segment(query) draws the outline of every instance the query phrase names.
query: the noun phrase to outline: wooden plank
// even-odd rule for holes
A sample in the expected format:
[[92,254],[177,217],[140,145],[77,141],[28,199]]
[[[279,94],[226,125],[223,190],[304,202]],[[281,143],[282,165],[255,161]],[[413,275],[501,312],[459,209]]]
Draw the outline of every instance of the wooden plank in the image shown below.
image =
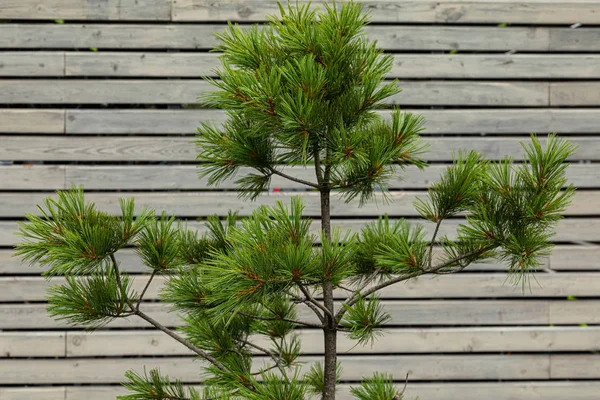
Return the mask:
[[[417,1],[403,0],[397,1],[367,0],[362,3],[371,13],[372,22],[433,23],[496,23],[567,24],[577,23],[596,24],[600,23],[600,14],[594,1],[565,1],[539,0],[523,2],[514,0],[494,1],[453,0],[433,1]],[[267,16],[280,14],[275,0],[250,1],[234,0],[207,3],[201,0],[179,0],[173,3],[173,21],[184,21],[208,20],[215,21],[264,21]]]
[[[570,351],[594,351],[600,349],[600,327],[492,327],[488,328],[389,328],[371,345],[359,346],[345,334],[338,337],[338,354],[431,353],[525,352]],[[191,351],[163,333],[158,331],[146,330],[142,331],[128,330],[127,331],[67,332],[67,357],[118,356],[164,356],[189,355]],[[322,332],[318,330],[297,330],[301,342],[303,354],[323,354]],[[261,346],[270,347],[268,340],[262,337],[250,339]],[[30,349],[28,354],[36,356],[35,349]],[[27,337],[35,334],[23,333]]]
[[[597,133],[600,125],[600,109],[593,108],[589,109],[530,109],[468,110],[414,110],[427,119],[427,129],[423,134],[462,133],[473,133],[504,134],[537,132],[541,134],[550,132],[567,133]],[[66,110],[66,130],[67,134],[127,134],[131,133],[148,134],[194,134],[199,121],[209,121],[219,124],[225,120],[225,114],[219,110]],[[19,132],[27,128],[18,125],[15,129]],[[388,116],[389,112],[382,111],[381,115]]]
[[[458,399],[465,400],[480,400],[484,398],[488,400],[529,400],[535,398],[550,400],[597,400],[597,394],[600,389],[600,381],[537,381],[525,382],[450,382],[422,383],[410,381],[406,388],[405,397],[409,399],[446,400]],[[65,388],[67,392],[67,400],[104,400],[128,393],[122,387],[114,386],[70,386]],[[340,383],[337,397],[341,400],[352,400],[356,398],[349,393],[349,385]],[[400,388],[404,384],[398,375],[394,374]]]
[[600,31],[595,28],[584,28],[571,29],[567,28],[557,28],[549,30],[549,51],[584,51],[600,51]]
[[[144,161],[195,162],[199,150],[188,137],[79,137],[53,136],[38,138],[27,136],[2,136],[0,139],[4,146],[0,150],[0,160],[29,161]],[[472,150],[481,152],[484,157],[494,160],[502,159],[506,155],[512,156],[517,160],[522,159],[524,152],[521,143],[528,142],[530,138],[516,137],[491,138],[487,137],[450,137],[436,138],[424,137],[422,141],[430,147],[423,157],[430,161],[443,162],[452,160],[453,155],[462,150]],[[568,139],[579,147],[569,160],[599,160],[600,138],[594,137],[573,136]]]
[[0,189],[5,190],[30,190],[34,189],[47,190],[65,188],[66,170],[65,166],[51,166],[26,164],[24,165],[18,165],[0,166]]
[[[460,78],[464,79],[491,78],[573,78],[600,78],[600,56],[584,54],[575,56],[562,54],[519,54],[507,55],[489,54],[485,55],[473,54],[412,54],[394,54],[394,64],[387,78]],[[66,61],[66,76],[105,76],[118,77],[122,76],[135,77],[149,76],[158,77],[176,76],[181,77],[197,77],[201,75],[215,76],[213,70],[220,67],[216,53],[133,53],[121,52],[75,53],[65,53]]]
[[[545,260],[543,267],[557,271],[591,271],[600,270],[600,246],[588,245],[556,245],[553,249],[549,260]],[[39,275],[45,270],[38,266],[30,266],[26,264],[22,264],[19,258],[13,256],[13,250],[9,249],[5,250],[0,249],[0,275],[9,275],[13,274],[24,275]],[[116,256],[124,270],[130,273],[142,273],[148,271],[134,251],[130,249],[123,249],[118,252]],[[507,271],[507,266],[499,262],[492,261],[484,263],[476,263],[469,266],[466,272],[479,271]],[[540,289],[537,284],[532,287],[536,290]]]
[[550,100],[551,106],[595,106],[600,105],[600,82],[593,81],[591,82],[552,82],[550,85]]
[[39,19],[110,20],[170,20],[170,1],[162,0],[73,0],[4,0],[0,13],[0,19]]
[[[395,326],[427,325],[437,326],[446,325],[529,325],[572,324],[572,319],[577,319],[577,323],[591,323],[600,319],[597,314],[587,314],[578,311],[574,312],[573,304],[587,305],[586,311],[591,311],[591,308],[600,306],[600,301],[590,300],[571,301],[559,300],[552,301],[540,300],[520,299],[516,300],[428,300],[382,301],[382,304],[390,315]],[[68,327],[65,323],[51,319],[47,313],[45,304],[0,304],[0,325],[5,329],[55,329]],[[181,324],[180,318],[174,313],[170,313],[166,304],[156,303],[147,303],[142,305],[142,310],[166,326],[177,326]],[[123,328],[132,329],[141,327],[148,328],[149,324],[140,318],[117,319],[108,325],[109,328]],[[310,309],[298,307],[298,318],[315,321],[316,318]]]
[[[213,86],[202,80],[22,80],[0,80],[0,89],[4,94],[4,103],[9,104],[45,104],[66,103],[97,104],[101,103],[114,104],[171,104],[194,103],[201,93],[214,90]],[[548,106],[548,83],[540,82],[496,82],[448,81],[405,81],[399,83],[402,93],[390,97],[385,103],[392,105],[466,105],[497,106]]]
[[600,324],[600,316],[597,311],[598,304],[590,300],[577,300],[575,301],[552,301],[549,306],[548,312],[548,316],[550,323],[557,324]]
[[[97,48],[101,50],[108,49],[207,49],[215,47],[219,42],[213,34],[225,31],[225,25],[211,23],[206,24],[104,24],[100,23],[86,24],[3,24],[0,28],[0,48],[41,48],[78,49]],[[573,36],[566,29],[538,27],[511,27],[505,28],[472,26],[467,28],[438,25],[430,26],[413,25],[409,26],[372,25],[364,28],[368,38],[377,41],[382,48],[395,51],[412,50],[446,50],[453,49],[471,51],[504,51],[513,49],[521,51],[548,51],[551,35],[555,40],[553,45],[555,51],[560,51],[563,46],[567,50],[585,50],[589,47],[593,49],[598,46],[586,37],[594,35],[594,29],[588,29],[587,33],[576,35],[586,41],[579,44],[570,43]]]
[[[181,165],[115,166],[104,166],[66,165],[66,188],[75,185],[84,185],[86,189],[158,190],[165,189],[203,189],[207,187],[207,178],[198,178],[198,166]],[[388,183],[388,188],[396,190],[405,189],[424,189],[429,187],[431,183],[437,181],[447,166],[434,164],[423,170],[410,166],[403,171],[393,176]],[[598,187],[597,183],[600,179],[600,170],[592,164],[571,164],[567,170],[568,181],[580,189]],[[271,188],[279,188],[283,190],[305,188],[304,185],[274,175],[271,182]],[[293,167],[281,169],[286,173],[299,178],[307,180],[314,179],[314,172],[311,168]],[[219,185],[219,189],[233,189],[237,187],[235,180],[251,172],[251,169],[240,169],[236,178],[228,179]],[[35,183],[29,182],[27,189],[43,189],[36,187]],[[12,188],[13,183],[6,182],[7,189]],[[10,173],[15,173],[23,170],[15,169]],[[35,166],[39,171],[45,166]],[[56,190],[64,186],[55,186]],[[0,166],[0,177],[3,173]],[[13,184],[18,185],[18,181]]]
[[[66,332],[0,332],[0,357],[6,358],[17,357],[64,357],[66,352]],[[0,394],[0,400],[4,398]]]
[[[567,218],[560,221],[557,226],[556,235],[551,239],[558,242],[593,242],[600,241],[600,220],[596,218]],[[16,222],[4,221],[0,221],[0,246],[12,246],[20,240],[14,233],[18,230]],[[365,224],[374,220],[344,220],[340,219],[335,221],[333,225],[340,228],[344,233],[347,229],[357,233]],[[459,224],[464,221],[459,220],[450,220],[443,223],[440,228],[440,236],[446,235],[450,238],[456,237],[456,230]],[[188,221],[187,224],[190,229],[197,229],[201,233],[206,232],[206,228],[202,224],[192,221]],[[432,234],[434,227],[430,224],[423,224],[427,233]],[[311,228],[313,233],[317,234],[320,229],[318,223],[314,223]],[[406,220],[412,223],[422,223],[422,220],[410,219]]]
[[4,133],[36,133],[61,134],[65,132],[65,110],[47,109],[0,109],[0,131]]
[[[598,297],[598,288],[600,284],[600,273],[578,273],[538,273],[528,287],[514,286],[507,282],[507,275],[503,273],[464,273],[448,276],[440,276],[436,277],[426,276],[410,280],[401,285],[391,286],[380,291],[381,298],[388,299],[449,298],[467,298],[471,297],[482,298],[507,298],[564,297],[570,296],[585,297]],[[46,290],[53,285],[64,285],[65,279],[61,277],[56,277],[49,281],[45,278],[39,277],[0,277],[0,302],[44,301],[46,297]],[[154,300],[159,298],[158,293],[167,278],[161,277],[155,277],[144,298],[148,300]],[[134,277],[133,287],[139,294],[148,280],[147,275]],[[347,296],[347,292],[339,289],[335,294],[336,299],[344,300]]]
[[566,246],[556,247],[550,257],[550,268],[557,270],[577,270],[594,269],[600,267],[600,246],[596,245],[587,245],[585,246]]
[[[140,192],[132,193],[87,193],[86,200],[94,203],[101,209],[115,215],[121,215],[119,198],[135,197],[138,212],[144,208],[150,208],[160,212],[165,209],[167,213],[181,217],[195,217],[199,215],[226,215],[229,210],[234,209],[242,216],[249,216],[259,207],[264,205],[273,206],[279,201],[288,206],[291,198],[300,195],[296,192],[288,192],[270,193],[259,197],[253,202],[242,201],[237,193],[209,192]],[[337,217],[353,217],[360,209],[360,215],[366,219],[386,214],[392,217],[418,217],[419,214],[413,205],[417,198],[426,196],[424,192],[393,191],[384,196],[376,193],[374,200],[360,207],[358,200],[347,203],[334,193],[331,204],[331,214]],[[42,215],[37,206],[49,197],[48,193],[29,192],[27,193],[0,193],[0,217],[22,218],[26,213]],[[574,197],[573,202],[564,214],[570,216],[595,214],[600,203],[600,191],[580,191]],[[303,192],[301,196],[305,206],[303,216],[318,218],[321,212],[319,192]]]
[[[413,380],[461,380],[465,379],[480,380],[511,379],[515,380],[538,379],[547,379],[549,375],[550,356],[541,354],[535,355],[514,355],[436,355],[408,356],[337,356],[343,368],[342,380],[358,380],[375,372],[390,373],[399,376],[404,376],[409,372]],[[0,364],[0,383],[22,384],[33,383],[37,384],[60,383],[121,383],[124,372],[130,369],[141,371],[148,360],[132,358],[133,359],[32,359],[11,359]],[[173,357],[152,359],[152,367],[158,367],[163,374],[175,376],[188,383],[199,382],[201,369],[204,363],[191,358]],[[307,373],[311,363],[320,360],[314,357],[302,357],[298,360],[304,363],[299,369]],[[256,365],[262,362],[259,358]]]
[[558,379],[575,376],[579,379],[595,378],[598,377],[598,371],[600,371],[600,355],[596,354],[553,354],[551,357],[551,378]]
[[66,400],[66,392],[67,388],[61,387],[47,386],[49,387],[0,387],[0,399],[5,400],[20,400],[24,399],[33,400]]
[[65,72],[65,58],[64,53],[60,52],[3,52],[0,61],[0,76],[63,76]]
[[225,25],[207,24],[122,24],[115,23],[107,24],[100,23],[84,24],[75,23],[61,24],[33,24],[29,23],[15,24],[0,24],[0,48],[41,48],[78,49],[96,48],[101,50],[106,49],[129,49],[133,48],[156,49],[210,49],[218,45],[218,40],[212,35],[225,30]]

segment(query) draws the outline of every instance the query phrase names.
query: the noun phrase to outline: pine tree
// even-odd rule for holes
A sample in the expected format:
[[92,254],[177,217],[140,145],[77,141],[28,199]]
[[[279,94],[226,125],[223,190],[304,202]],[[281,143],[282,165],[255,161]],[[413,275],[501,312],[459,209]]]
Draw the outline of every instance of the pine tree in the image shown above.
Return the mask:
[[[218,90],[203,96],[203,103],[226,111],[228,118],[222,127],[202,123],[197,136],[201,173],[214,185],[234,177],[241,167],[255,171],[236,179],[241,195],[253,199],[268,190],[272,176],[284,177],[320,193],[320,232],[315,235],[312,221],[304,217],[301,197],[293,197],[290,204],[258,208],[249,218],[241,219],[232,212],[224,221],[213,215],[206,222],[208,232],[202,235],[153,210],[135,211],[133,199],[121,200],[122,215],[114,217],[85,202],[82,188],[58,192],[58,199],[47,199],[39,216],[29,215],[19,229],[23,239],[16,251],[25,261],[47,267],[46,276],[65,275],[67,283],[50,288],[48,312],[55,318],[94,330],[117,318],[140,317],[182,344],[204,362],[203,391],[196,391],[153,370],[127,373],[128,400],[217,399],[247,399],[300,400],[316,397],[333,400],[341,371],[337,361],[336,339],[342,333],[362,344],[375,340],[389,318],[376,292],[393,284],[428,274],[448,274],[461,271],[474,262],[494,258],[506,263],[515,282],[526,284],[531,273],[552,248],[548,241],[575,191],[565,180],[566,161],[575,148],[566,141],[550,135],[544,147],[534,135],[525,148],[526,162],[514,163],[508,158],[498,162],[485,161],[478,152],[461,152],[415,208],[434,231],[430,238],[424,226],[384,217],[352,234],[331,227],[330,196],[367,203],[375,193],[386,193],[386,181],[408,165],[426,167],[419,133],[425,126],[420,115],[395,110],[382,114],[386,99],[400,91],[395,81],[384,81],[393,61],[366,38],[362,30],[369,20],[359,4],[324,5],[320,12],[306,6],[280,7],[281,15],[266,26],[243,29],[232,24],[219,38],[222,65],[215,80],[207,78]],[[181,329],[171,331],[143,311],[143,296],[156,275],[167,277],[160,298],[183,317]],[[403,392],[394,386],[392,377],[377,373],[350,391],[357,399],[382,400],[401,399]],[[132,290],[133,277],[124,273],[114,254],[126,247],[134,247],[151,276],[141,294]],[[301,346],[295,327],[307,327],[323,331],[324,362],[311,365],[300,364]],[[467,218],[452,238],[438,236],[441,223],[459,215]],[[302,166],[315,172],[312,181],[284,173],[286,165]],[[298,307],[304,307],[315,316],[309,320],[298,317]],[[339,306],[333,301],[345,297]]]

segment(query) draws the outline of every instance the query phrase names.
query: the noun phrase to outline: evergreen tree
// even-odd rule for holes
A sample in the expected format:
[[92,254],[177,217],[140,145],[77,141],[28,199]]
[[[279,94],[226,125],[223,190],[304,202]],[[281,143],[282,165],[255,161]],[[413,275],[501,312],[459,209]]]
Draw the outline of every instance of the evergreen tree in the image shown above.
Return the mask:
[[[218,90],[205,96],[204,103],[225,110],[228,118],[222,127],[202,123],[197,137],[201,172],[214,185],[234,176],[242,166],[255,171],[236,180],[242,195],[253,199],[265,192],[275,174],[320,192],[320,233],[314,235],[311,220],[304,218],[302,198],[293,198],[290,204],[258,208],[251,217],[241,220],[233,213],[223,220],[215,216],[207,219],[207,234],[199,235],[164,214],[158,216],[151,210],[135,211],[133,199],[121,200],[121,216],[112,216],[85,202],[82,188],[58,192],[58,199],[47,199],[41,216],[29,215],[19,229],[23,239],[16,251],[25,261],[48,267],[46,276],[66,275],[66,283],[50,288],[48,313],[73,325],[96,329],[116,318],[140,317],[184,345],[205,363],[201,393],[155,371],[127,373],[128,400],[217,399],[301,400],[316,397],[333,400],[340,374],[336,346],[337,334],[345,334],[360,344],[375,340],[389,317],[376,294],[385,287],[426,274],[447,274],[461,271],[471,263],[493,258],[506,262],[515,281],[525,283],[529,274],[551,250],[548,240],[574,192],[565,179],[566,160],[575,149],[566,141],[550,135],[544,147],[534,136],[525,147],[526,162],[514,165],[510,158],[489,163],[476,152],[462,152],[415,207],[434,232],[429,238],[425,227],[383,217],[354,234],[330,226],[331,194],[363,203],[386,190],[386,181],[406,165],[425,167],[419,133],[425,124],[421,116],[396,110],[384,115],[377,111],[389,97],[400,91],[396,83],[384,81],[393,61],[364,36],[363,29],[368,20],[359,3],[337,5],[325,5],[320,13],[306,6],[281,7],[281,17],[271,19],[267,26],[245,29],[232,25],[219,37],[222,66],[212,83]],[[156,274],[168,278],[160,297],[182,316],[183,327],[176,331],[164,326],[143,311],[143,296]],[[377,373],[350,391],[357,399],[382,400],[401,399],[403,390],[394,387],[392,377]],[[299,362],[301,350],[295,327],[309,327],[323,331],[324,362],[306,366]],[[141,294],[131,290],[133,278],[124,273],[114,254],[133,245],[151,276]],[[441,223],[455,216],[467,217],[453,238],[437,236]],[[295,165],[314,170],[314,180],[304,180],[284,172],[283,165]],[[315,315],[309,321],[298,316],[297,307],[305,307]],[[346,298],[337,307],[333,297]]]

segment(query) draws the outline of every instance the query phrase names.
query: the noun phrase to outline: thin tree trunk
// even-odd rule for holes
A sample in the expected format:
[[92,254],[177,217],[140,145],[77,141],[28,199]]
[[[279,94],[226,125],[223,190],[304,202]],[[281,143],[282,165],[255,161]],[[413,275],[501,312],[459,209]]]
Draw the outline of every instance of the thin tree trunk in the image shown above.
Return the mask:
[[[324,385],[323,400],[335,400],[337,361],[337,336],[336,323],[335,319],[330,316],[335,314],[333,296],[333,285],[327,282],[323,287],[324,305],[331,313],[325,315],[324,340],[325,357],[324,362]],[[330,189],[327,187],[320,189],[321,211],[321,222],[325,237],[329,240],[331,236],[330,207]]]

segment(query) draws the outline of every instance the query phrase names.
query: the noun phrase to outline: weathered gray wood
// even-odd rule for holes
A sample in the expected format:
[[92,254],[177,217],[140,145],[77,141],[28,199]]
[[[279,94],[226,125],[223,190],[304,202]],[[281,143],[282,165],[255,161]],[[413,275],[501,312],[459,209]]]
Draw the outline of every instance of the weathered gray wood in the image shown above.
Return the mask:
[[[426,276],[411,280],[401,285],[393,285],[378,292],[383,299],[439,298],[466,298],[470,297],[481,298],[507,298],[560,297],[564,298],[568,296],[587,297],[597,297],[600,284],[600,273],[538,273],[528,286],[523,287],[519,285],[515,286],[507,282],[507,275],[503,273],[465,273],[448,276],[440,276],[436,277]],[[65,279],[61,277],[56,277],[50,280],[40,277],[0,277],[0,302],[15,301],[44,301],[46,297],[46,290],[52,285],[61,285],[65,283]],[[156,277],[145,294],[145,300],[158,299],[158,293],[166,279],[162,277]],[[135,276],[132,286],[139,294],[148,280],[147,275]],[[335,294],[336,299],[344,300],[347,296],[347,292],[338,289]]]
[[[0,357],[6,358],[17,357],[64,357],[66,350],[66,333],[62,332],[0,332]],[[1,394],[0,399],[4,399]]]
[[595,82],[552,82],[550,85],[550,102],[551,106],[596,106],[600,104],[600,83],[593,81]]
[[584,49],[587,51],[600,51],[600,30],[593,28],[582,27],[577,29],[561,28],[549,29],[549,46],[548,50],[553,51],[580,51]]
[[[199,169],[195,166],[180,165],[158,166],[86,166],[66,165],[66,187],[73,185],[85,185],[86,189],[188,189],[203,189],[207,187],[207,178],[198,178]],[[393,177],[388,183],[390,189],[422,189],[427,188],[434,182],[438,180],[441,174],[446,169],[446,165],[432,165],[422,170],[412,167],[407,168]],[[579,188],[595,188],[600,180],[600,170],[592,164],[571,164],[567,170],[568,181]],[[314,179],[314,171],[309,168],[295,167],[283,168],[284,173],[306,180]],[[306,188],[303,185],[274,175],[271,182],[271,188],[290,189]],[[233,182],[251,171],[248,169],[241,169],[236,178],[225,181],[218,186],[222,189],[233,189],[238,186]],[[38,189],[32,181],[27,188],[32,189]],[[10,181],[5,188],[12,188]],[[0,177],[3,170],[0,166]],[[36,166],[39,171],[42,166]],[[57,190],[63,186],[56,186]]]
[[[547,400],[597,400],[597,394],[600,389],[600,381],[542,381],[520,382],[468,382],[462,383],[456,382],[448,383],[444,382],[428,383],[410,382],[406,389],[405,397],[411,399],[417,398],[431,400],[480,400],[484,398],[488,400],[529,400],[535,398]],[[124,388],[117,386],[70,386],[65,388],[67,392],[66,400],[105,400],[127,393]],[[341,400],[352,400],[356,398],[349,393],[349,385],[341,383],[337,397]],[[403,385],[402,377],[394,374],[399,386]],[[19,396],[13,400],[21,400]],[[13,389],[17,391],[21,389]]]
[[587,245],[585,246],[567,246],[555,247],[549,261],[550,262],[549,267],[556,270],[584,270],[590,268],[594,269],[600,266],[600,246],[596,245]]
[[[468,79],[485,78],[571,78],[575,75],[579,78],[600,78],[600,56],[596,55],[528,54],[499,55],[495,54],[482,55],[476,54],[395,54],[392,70],[387,76],[391,78],[464,78]],[[210,76],[214,75],[213,70],[221,66],[217,58],[219,54],[211,53],[128,53],[122,52],[72,53],[65,53],[66,61],[66,75],[71,76],[85,75],[118,77],[123,76],[142,76],[165,77],[169,76],[188,77],[197,77],[201,74]]]
[[[218,43],[213,33],[223,32],[226,27],[222,24],[202,24],[198,25],[174,24],[159,25],[139,24],[62,24],[3,24],[0,28],[0,48],[67,48],[84,49],[88,48],[111,49],[207,49],[215,47]],[[581,30],[583,34],[575,36],[566,29],[537,27],[538,28],[514,27],[507,28],[483,27],[417,26],[368,26],[365,31],[370,39],[378,41],[379,46],[388,50],[445,50],[452,49],[486,51],[497,51],[513,49],[523,51],[546,51],[550,45],[550,37],[554,39],[553,50],[578,50],[597,49],[597,44],[587,38],[596,34],[593,29]],[[581,43],[573,43],[574,37],[581,38]]]
[[600,313],[598,313],[598,304],[595,304],[595,301],[587,300],[574,300],[570,301],[551,301],[548,312],[548,316],[550,323],[573,324],[600,324]]
[[[395,1],[367,0],[362,2],[371,12],[372,20],[376,22],[431,23],[435,22],[448,23],[515,23],[568,24],[578,22],[597,25],[600,21],[598,9],[593,1],[553,1],[549,0],[519,1],[506,0],[500,1],[449,0],[439,1]],[[192,21],[197,20],[226,21],[230,20],[241,21],[263,21],[269,15],[278,15],[279,11],[274,0],[264,1],[254,1],[232,0],[207,3],[201,0],[177,0],[173,5],[173,20]]]
[[36,188],[42,190],[48,190],[65,188],[66,170],[65,166],[51,166],[26,164],[24,165],[0,166],[0,189],[5,190],[30,190]]
[[596,378],[600,369],[600,354],[580,354],[576,355],[562,354],[553,354],[551,357],[551,378],[556,379],[562,379],[575,376],[579,379]]
[[33,400],[66,400],[66,387],[60,387],[48,386],[46,387],[0,387],[0,399],[5,400],[20,400],[24,399]]
[[95,20],[169,20],[171,11],[169,0],[104,0],[100,1],[92,0],[3,0],[2,8],[0,8],[0,19],[71,19],[80,20],[84,19]]
[[3,52],[0,57],[0,76],[63,76],[65,72],[65,58],[63,52]]
[[[569,301],[563,300],[531,300],[518,299],[514,300],[424,300],[382,301],[382,305],[392,318],[393,324],[398,326],[425,325],[439,326],[448,325],[533,325],[593,323],[600,320],[600,316],[590,312],[592,308],[600,306],[600,301],[590,300]],[[66,323],[53,320],[48,315],[44,304],[0,304],[0,325],[5,329],[54,329],[67,327]],[[143,310],[157,320],[167,326],[179,326],[182,320],[174,313],[169,313],[167,305],[160,303],[147,303],[142,306]],[[151,327],[148,323],[138,318],[129,318],[128,320],[118,319],[109,324],[108,328],[123,328],[132,329],[140,327]],[[299,307],[299,318],[317,321],[311,310]],[[574,305],[585,305],[586,310],[578,311]],[[578,322],[572,322],[574,318]]]
[[[288,205],[291,198],[300,195],[296,192],[281,192],[260,196],[253,202],[241,201],[237,193],[209,192],[142,192],[130,194],[118,193],[87,193],[86,200],[94,203],[101,209],[115,215],[121,215],[119,198],[135,197],[138,211],[146,207],[159,211],[165,210],[170,214],[182,217],[191,217],[216,214],[225,216],[228,211],[234,209],[242,216],[249,216],[261,205],[274,206],[278,202]],[[417,198],[426,196],[424,192],[392,191],[385,195],[375,195],[373,200],[359,208],[358,200],[347,203],[337,195],[333,195],[331,206],[332,215],[343,217],[355,216],[358,210],[363,218],[375,217],[385,214],[395,217],[418,217],[419,214],[413,205]],[[30,192],[26,193],[0,193],[0,217],[11,217],[18,218],[30,213],[42,215],[37,205],[43,204],[44,199],[50,196],[46,193]],[[565,210],[565,215],[590,215],[597,211],[597,206],[600,202],[600,191],[582,191],[575,195],[572,204]],[[301,193],[305,207],[302,215],[310,217],[320,217],[320,201],[319,194],[315,192]]]
[[[12,80],[0,80],[0,90],[3,94],[3,101],[8,104],[47,104],[66,103],[97,104],[101,103],[116,104],[130,103],[149,104],[171,104],[194,103],[200,94],[215,89],[210,84],[201,80],[40,80]],[[460,105],[501,106],[548,106],[548,83],[538,82],[522,82],[422,81],[406,81],[398,82],[403,92],[387,99],[385,104],[402,105]]]
[[[453,380],[470,379],[479,380],[512,379],[516,380],[537,379],[545,379],[549,377],[550,356],[539,354],[535,355],[451,355],[391,356],[337,356],[343,368],[342,380],[359,380],[376,372],[387,373],[404,376],[410,371],[413,380]],[[20,359],[7,360],[0,365],[0,383],[121,383],[124,372],[129,369],[142,370],[148,360],[142,359],[91,359],[59,359],[55,360],[41,359],[24,360]],[[163,374],[178,377],[185,382],[200,382],[199,372],[204,363],[188,357],[165,357],[153,359],[153,367],[158,367]],[[311,363],[320,360],[314,357],[302,357],[298,360],[304,363],[300,368],[303,372],[307,372]],[[572,377],[568,369],[564,374]],[[261,362],[258,358],[257,364]]]
[[33,133],[40,134],[44,133],[51,134],[61,134],[65,132],[65,111],[52,109],[0,109],[0,131],[4,133]]
[[[503,352],[592,351],[600,349],[600,327],[492,327],[488,328],[386,328],[384,334],[371,345],[357,346],[355,341],[342,334],[338,339],[338,350],[339,354],[400,353],[455,353]],[[92,333],[76,332],[67,332],[67,357],[116,356],[160,356],[189,355],[190,351],[161,332],[148,330],[144,331],[101,331]],[[301,341],[303,354],[323,354],[322,332],[318,330],[298,330],[297,334]],[[269,341],[261,337],[250,339],[261,346],[270,347]],[[28,353],[24,345],[24,354],[35,356],[34,349],[29,348]],[[24,342],[33,334],[23,333],[24,339],[18,339],[19,343]],[[62,335],[62,333],[47,333],[48,337]]]
[[[198,150],[189,137],[155,137],[151,138],[129,137],[67,137],[63,136],[36,138],[25,136],[1,136],[3,146],[0,150],[0,160],[31,161],[154,161],[195,162]],[[485,158],[498,160],[508,155],[520,160],[525,153],[520,143],[528,142],[530,138],[516,137],[491,138],[485,137],[454,137],[434,138],[425,137],[422,141],[430,146],[423,157],[430,161],[451,161],[454,154],[461,150],[473,150],[481,152]],[[570,141],[579,146],[577,152],[571,156],[570,160],[599,160],[600,137],[570,137]]]
[[[571,218],[561,220],[558,224],[556,234],[551,240],[562,242],[579,242],[584,241],[593,242],[600,241],[600,220],[597,218]],[[0,221],[0,245],[9,246],[21,241],[15,234],[18,228],[15,222],[10,222]],[[333,225],[340,228],[344,233],[347,229],[357,233],[366,223],[375,221],[374,219],[346,220],[341,219],[335,221]],[[446,235],[450,238],[455,238],[458,225],[465,221],[459,220],[448,220],[443,223],[440,228],[440,236]],[[206,232],[205,226],[199,223],[188,221],[187,226],[191,229],[196,229],[201,233]],[[318,234],[320,228],[318,223],[314,223],[311,229],[313,234]],[[434,226],[431,224],[424,224],[425,229],[428,234],[432,234]],[[407,221],[414,223],[421,223],[424,221],[408,218]]]
[[[417,110],[427,121],[425,135],[429,133],[435,134],[450,133],[481,133],[496,134],[536,132],[540,134],[549,132],[568,133],[597,133],[600,125],[600,109],[539,109],[459,110]],[[219,110],[67,110],[66,132],[70,134],[127,134],[132,133],[155,134],[194,134],[199,121],[211,121],[218,124],[225,120],[225,114]],[[27,128],[17,126],[12,129],[20,132]],[[382,115],[390,115],[385,110]]]
[[66,24],[36,24],[25,23],[21,24],[0,24],[0,48],[44,48],[79,49],[96,48],[100,50],[107,49],[129,49],[133,48],[156,49],[209,49],[218,44],[218,40],[212,35],[217,32],[225,31],[225,25],[207,24],[145,24],[141,23],[131,24],[105,24],[101,23],[85,24],[70,23]]

